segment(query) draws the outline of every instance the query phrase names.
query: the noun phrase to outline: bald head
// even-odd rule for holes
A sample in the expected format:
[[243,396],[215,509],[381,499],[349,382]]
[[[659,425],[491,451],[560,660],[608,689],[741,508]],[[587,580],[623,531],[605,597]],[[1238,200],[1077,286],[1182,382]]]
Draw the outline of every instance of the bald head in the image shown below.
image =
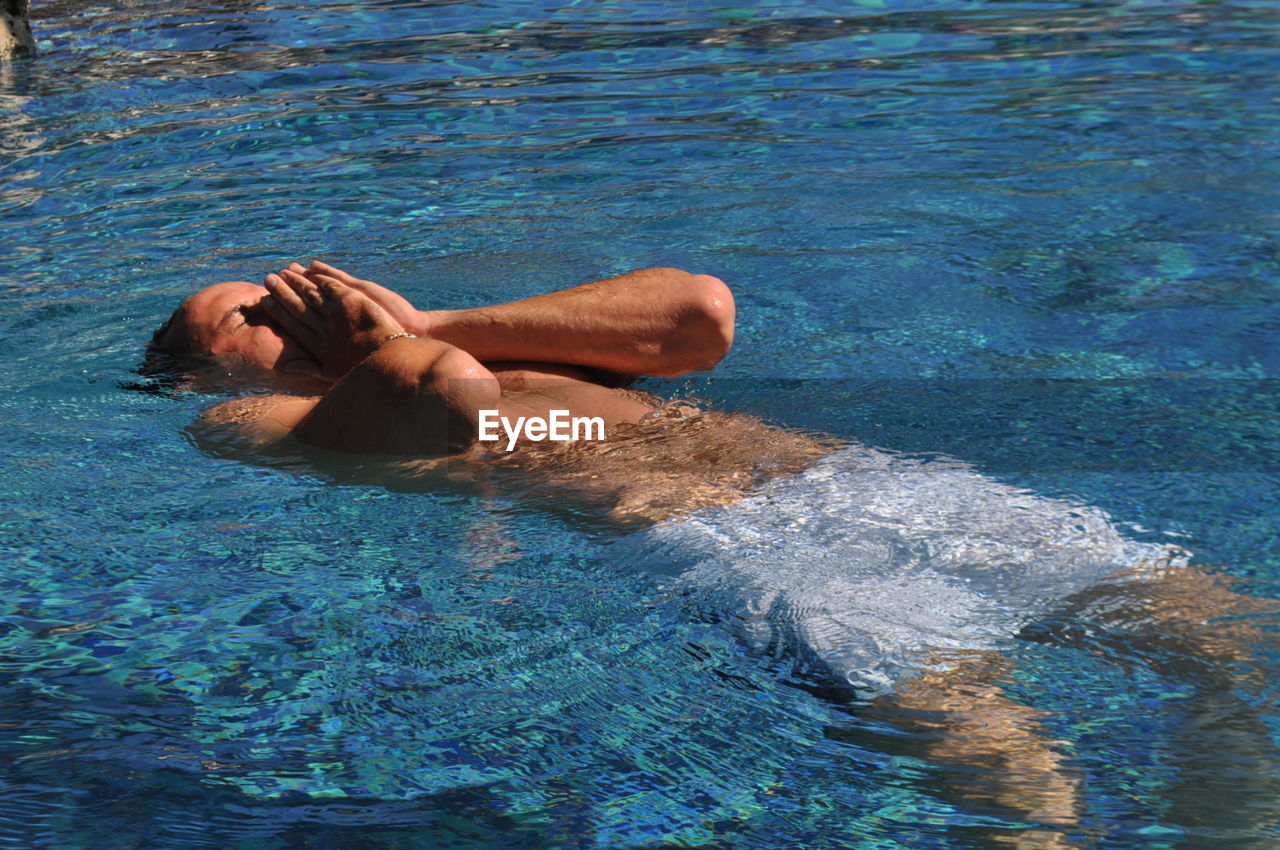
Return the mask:
[[245,364],[278,371],[312,374],[318,373],[319,367],[312,357],[263,310],[260,303],[270,295],[264,287],[241,281],[214,284],[185,299],[172,316],[154,335],[152,342],[154,349],[174,355],[201,356],[231,363]]

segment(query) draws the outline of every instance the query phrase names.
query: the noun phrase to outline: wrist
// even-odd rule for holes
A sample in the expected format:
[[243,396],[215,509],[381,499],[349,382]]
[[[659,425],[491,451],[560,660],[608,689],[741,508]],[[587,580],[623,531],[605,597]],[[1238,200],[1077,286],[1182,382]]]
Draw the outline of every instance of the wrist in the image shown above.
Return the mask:
[[403,328],[399,322],[384,324],[355,335],[352,340],[357,362],[403,339],[418,339],[417,335],[410,332]]
[[443,342],[466,352],[482,362],[504,359],[519,359],[510,355],[510,346],[505,344],[507,340],[495,321],[483,308],[422,311],[427,332],[416,331],[421,335]]
[[419,337],[432,337],[436,335],[436,329],[443,324],[444,314],[448,312],[440,310],[418,310],[403,329]]

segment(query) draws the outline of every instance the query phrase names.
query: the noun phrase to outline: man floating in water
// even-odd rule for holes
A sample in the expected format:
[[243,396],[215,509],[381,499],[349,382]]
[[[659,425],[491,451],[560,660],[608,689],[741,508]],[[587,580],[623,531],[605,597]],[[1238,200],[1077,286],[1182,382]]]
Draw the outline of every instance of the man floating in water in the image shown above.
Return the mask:
[[493,421],[547,420],[555,410],[602,421],[604,428],[637,420],[652,408],[604,385],[601,371],[631,375],[673,376],[711,367],[723,357],[732,342],[735,304],[727,287],[716,278],[663,268],[649,269],[526,300],[473,310],[421,312],[393,292],[318,262],[308,270],[296,265],[266,278],[265,287],[239,282],[217,284],[187,299],[155,338],[156,349],[175,354],[195,354],[334,382],[320,398],[262,397],[210,413],[209,420],[232,414],[249,431],[246,404],[262,415],[255,423],[260,436],[290,432],[304,443],[336,451],[389,454],[442,455],[461,452],[489,431],[480,420],[484,410]]
[[[263,395],[221,404],[204,413],[197,432],[267,458],[302,451],[315,463],[333,463],[343,456],[394,456],[402,474],[421,477],[446,468],[450,482],[486,474],[536,500],[578,505],[609,521],[641,526],[636,553],[677,553],[688,565],[670,589],[718,613],[751,647],[794,659],[794,666],[867,699],[861,709],[911,729],[915,755],[957,770],[959,793],[998,810],[1012,810],[1043,829],[1022,834],[1023,846],[1057,846],[1080,817],[1079,781],[1040,726],[1041,713],[1003,693],[1011,664],[1000,649],[1052,613],[1074,612],[1128,647],[1143,638],[1180,647],[1173,657],[1198,658],[1223,675],[1245,656],[1255,628],[1245,619],[1215,624],[1213,619],[1274,610],[1269,604],[1230,593],[1223,582],[1186,566],[1179,550],[1129,540],[1096,508],[1041,496],[994,481],[959,463],[921,462],[854,444],[771,426],[749,416],[694,410],[611,385],[599,371],[669,376],[711,367],[725,355],[734,336],[734,303],[728,288],[715,277],[654,268],[519,302],[467,311],[420,312],[390,290],[320,263],[268,275],[264,285],[222,283],[190,297],[155,338],[157,348],[305,375],[320,382],[315,396]],[[559,416],[600,421],[603,439],[547,440]],[[507,440],[484,440],[496,421],[526,422],[544,423],[535,435],[515,427]]]

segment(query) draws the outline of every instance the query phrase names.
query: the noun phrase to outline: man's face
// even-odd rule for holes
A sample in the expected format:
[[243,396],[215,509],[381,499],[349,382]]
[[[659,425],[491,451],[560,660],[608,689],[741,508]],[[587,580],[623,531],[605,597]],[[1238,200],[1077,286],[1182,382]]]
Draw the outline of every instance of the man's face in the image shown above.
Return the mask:
[[319,374],[319,364],[260,307],[263,298],[271,297],[264,287],[245,282],[226,282],[207,287],[186,300],[160,343],[162,347],[188,347],[194,352],[235,363],[242,363],[278,371]]

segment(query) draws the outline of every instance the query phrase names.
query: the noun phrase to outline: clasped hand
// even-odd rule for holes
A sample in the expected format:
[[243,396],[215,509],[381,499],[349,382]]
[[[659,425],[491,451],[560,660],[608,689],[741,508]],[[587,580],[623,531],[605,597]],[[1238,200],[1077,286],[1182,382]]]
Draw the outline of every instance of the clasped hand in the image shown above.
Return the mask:
[[262,300],[262,308],[319,363],[321,377],[331,380],[340,378],[395,334],[404,332],[404,327],[390,313],[367,296],[333,276],[312,270],[304,274],[291,268],[267,276],[264,282],[272,297]]

